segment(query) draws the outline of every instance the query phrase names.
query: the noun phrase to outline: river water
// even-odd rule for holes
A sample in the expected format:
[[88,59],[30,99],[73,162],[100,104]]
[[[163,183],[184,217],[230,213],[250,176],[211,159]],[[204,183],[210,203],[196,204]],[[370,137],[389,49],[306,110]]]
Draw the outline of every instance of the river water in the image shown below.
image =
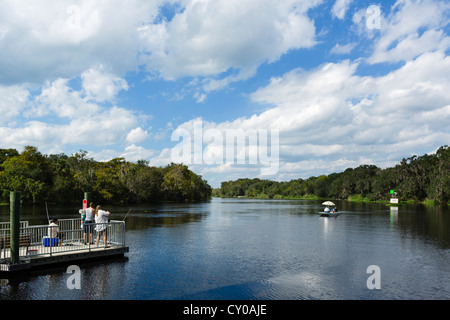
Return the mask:
[[[66,284],[70,275],[65,267],[32,273],[20,279],[0,279],[0,299],[29,300],[94,300],[98,299],[117,300],[242,300],[293,300],[302,299],[323,300],[450,299],[450,214],[448,206],[406,205],[394,210],[385,205],[372,203],[336,202],[342,214],[335,218],[319,217],[318,212],[324,209],[320,201],[229,199],[215,198],[208,202],[192,204],[143,205],[127,207],[107,207],[113,214],[112,219],[122,220],[130,208],[132,209],[126,219],[126,243],[130,250],[126,258],[79,265],[81,272],[81,289],[69,289]],[[21,220],[27,220],[32,224],[44,224],[47,218],[44,206],[21,207]],[[66,218],[77,217],[78,209],[49,206],[50,217]],[[2,206],[0,210],[0,221],[9,221],[9,207]]]

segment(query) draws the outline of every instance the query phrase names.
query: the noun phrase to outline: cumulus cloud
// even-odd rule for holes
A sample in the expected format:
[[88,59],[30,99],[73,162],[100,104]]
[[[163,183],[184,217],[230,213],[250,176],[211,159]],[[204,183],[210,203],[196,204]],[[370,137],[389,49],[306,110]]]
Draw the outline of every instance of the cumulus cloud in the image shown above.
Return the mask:
[[[344,146],[335,150],[332,157],[352,158],[360,154],[366,154],[374,159],[379,159],[378,154],[384,155],[388,154],[392,155],[409,154],[412,147],[426,151],[427,146],[434,144],[444,145],[449,137],[449,132],[445,128],[444,122],[449,120],[448,106],[450,102],[450,96],[445,88],[450,80],[446,75],[450,70],[449,58],[442,53],[436,52],[423,55],[399,69],[381,77],[361,77],[356,75],[354,65],[346,63],[327,65],[307,75],[300,73],[286,75],[281,79],[258,91],[253,98],[263,101],[276,104],[279,118],[289,126],[280,126],[280,130],[285,131],[289,130],[290,137],[284,139],[287,146],[285,156],[290,157],[289,150],[304,149],[305,154],[309,154],[308,149],[313,150],[307,143],[325,147],[336,146]],[[320,98],[302,90],[306,83],[319,93]],[[275,91],[282,89],[286,93],[280,100],[274,100]],[[282,114],[291,109],[290,118],[298,121],[289,121],[288,117]],[[338,74],[342,77],[329,77]],[[295,113],[295,103],[298,111]]]
[[118,107],[112,107],[96,114],[88,118],[79,118],[72,120],[69,124],[62,127],[63,131],[63,137],[60,141],[65,144],[80,144],[87,145],[91,144],[96,145],[112,145],[124,140],[124,138],[131,128],[135,127],[137,125],[138,121],[132,111]]
[[93,100],[98,102],[113,101],[119,92],[123,90],[128,90],[128,86],[127,82],[123,79],[111,73],[106,71],[103,65],[99,65],[98,67],[94,67],[87,70],[81,74],[82,84],[83,88],[85,91],[87,100]]
[[[418,150],[427,153],[430,145],[443,145],[449,142],[450,136],[447,125],[450,121],[450,94],[446,88],[450,87],[450,58],[441,52],[431,52],[423,55],[386,75],[377,77],[357,75],[359,63],[347,61],[336,63],[328,63],[309,71],[295,69],[271,80],[270,84],[255,91],[251,97],[253,101],[269,106],[267,110],[259,114],[219,123],[202,121],[203,130],[217,130],[218,135],[225,138],[227,130],[241,130],[245,133],[250,130],[267,129],[279,130],[279,155],[280,159],[279,177],[298,176],[306,177],[314,172],[328,173],[336,172],[363,164],[375,164],[381,166],[393,165],[398,159]],[[219,161],[213,168],[204,163],[210,173],[215,170],[233,172],[239,168],[238,162],[224,163]],[[194,125],[199,119],[193,119],[176,128],[194,137]],[[202,149],[198,149],[204,156],[217,151],[216,145],[205,140]],[[252,151],[247,149],[247,164]],[[166,160],[170,150],[164,150]],[[198,156],[193,148],[192,157]],[[245,166],[250,170],[256,166]]]
[[29,91],[25,87],[17,85],[9,86],[0,86],[0,115],[1,113],[0,121],[0,125],[6,124],[12,119],[20,114],[26,107],[28,102],[29,96]]
[[423,1],[411,0],[398,0],[394,5],[389,15],[383,19],[382,26],[380,30],[381,34],[376,40],[373,53],[367,60],[370,63],[409,61],[424,53],[437,50],[447,50],[450,46],[450,39],[443,30],[447,25],[450,15],[450,3],[443,1],[437,1],[427,0]]
[[[136,0],[87,1],[61,0],[56,3],[46,0],[26,0],[22,1],[6,0],[0,3],[0,66],[0,84],[8,85],[26,82],[41,83],[61,78],[70,79],[84,72],[85,82],[89,82],[90,92],[99,99],[111,93],[106,90],[98,92],[101,82],[93,89],[94,82],[89,81],[94,77],[101,81],[111,79],[99,79],[95,69],[90,68],[101,65],[112,74],[122,76],[129,71],[136,71],[143,65],[150,75],[172,80],[184,77],[205,77],[198,101],[204,101],[208,92],[226,88],[229,84],[253,77],[261,63],[277,61],[281,56],[294,49],[309,48],[316,44],[314,21],[307,16],[308,10],[320,4],[321,0],[264,0],[196,1],[192,0],[168,1],[160,0],[156,1]],[[161,9],[168,6],[176,8],[173,17],[161,18]]]
[[118,107],[113,107],[85,118],[81,117],[74,119],[67,123],[52,123],[34,120],[30,121],[19,127],[0,127],[0,145],[12,147],[20,149],[25,145],[33,145],[39,147],[44,152],[55,148],[62,149],[73,145],[98,146],[113,145],[125,140],[124,138],[129,131],[139,122],[136,117],[131,111]]
[[88,102],[84,97],[84,92],[80,91],[74,90],[68,85],[69,79],[59,78],[52,82],[47,82],[42,88],[40,94],[34,97],[33,106],[34,107],[24,112],[27,117],[41,117],[53,113],[60,117],[74,118],[82,116],[83,117],[88,117],[92,114],[98,112],[99,106],[93,103]]
[[124,79],[104,71],[101,65],[97,68],[90,68],[81,74],[82,87],[78,90],[74,90],[70,84],[73,79],[59,78],[51,82],[48,81],[42,86],[40,94],[35,95],[29,103],[32,107],[24,111],[25,117],[40,117],[51,114],[54,114],[61,118],[69,118],[71,119],[83,117],[89,117],[99,112],[101,108],[100,103],[114,103],[115,99],[119,92],[128,89],[128,84]]
[[139,29],[141,38],[148,53],[146,62],[149,68],[160,73],[163,78],[170,79],[187,76],[207,76],[220,74],[232,69],[248,73],[261,63],[274,61],[289,50],[294,49],[312,47],[315,43],[315,29],[313,21],[306,15],[307,10],[315,5],[320,1],[303,1],[287,0],[283,1],[267,0],[260,1],[244,0],[233,0],[229,1],[184,1],[182,10],[175,15],[172,20],[157,24],[150,24],[143,26]]
[[[207,95],[258,75],[261,65],[275,62],[296,49],[311,48],[317,45],[315,22],[311,11],[323,2],[319,0],[260,0],[201,1],[187,0],[162,1],[130,0],[91,1],[5,0],[0,2],[0,134],[0,145],[21,148],[26,144],[37,145],[44,152],[82,145],[102,159],[123,155],[131,159],[151,158],[151,164],[165,165],[172,161],[172,149],[164,145],[159,153],[142,144],[151,137],[152,143],[161,143],[176,127],[156,128],[152,134],[144,122],[147,110],[142,109],[139,114],[120,105],[121,94],[131,90],[125,76],[131,74],[165,81],[189,77],[176,84],[178,98],[190,97],[206,106],[213,100]],[[266,108],[257,114],[224,120],[184,119],[178,128],[192,132],[195,121],[201,120],[205,130],[226,136],[226,130],[277,130],[279,134],[279,178],[311,174],[314,169],[336,171],[364,163],[387,164],[410,153],[429,152],[429,146],[448,144],[449,138],[450,107],[449,78],[450,71],[448,26],[450,5],[442,0],[399,0],[390,8],[382,8],[381,30],[369,30],[365,25],[364,10],[354,11],[351,37],[333,47],[329,52],[336,55],[354,53],[358,37],[370,35],[370,43],[364,41],[364,56],[357,59],[326,63],[303,69],[297,66],[306,66],[300,58],[293,64],[292,59],[283,65],[285,69],[267,82],[260,77],[250,85],[261,87],[250,94],[248,103]],[[259,167],[250,167],[245,164],[215,163],[207,166],[193,164],[200,173],[228,175],[259,174]],[[401,66],[380,76],[361,75],[359,71],[368,64],[401,62]],[[354,0],[335,0],[331,12],[334,18],[344,20]],[[205,139],[203,156],[211,160],[221,151],[218,141]],[[257,155],[258,145],[250,142],[244,156],[248,159]],[[181,121],[174,118],[161,121]]]
[[132,144],[142,142],[146,139],[147,139],[149,135],[147,131],[142,129],[141,127],[137,127],[139,128],[135,128],[130,131],[127,136],[126,139],[127,142]]
[[158,8],[162,1],[149,1],[137,0],[123,1],[119,0],[101,1],[87,1],[61,0],[57,1],[43,0],[25,0],[21,1],[9,0],[0,1],[0,67],[2,71],[0,75],[0,84],[15,84],[25,82],[41,83],[46,80],[52,80],[58,78],[72,78],[80,74],[94,65],[102,64],[111,68],[115,74],[122,74],[137,67],[139,57],[137,53],[140,48],[139,38],[136,30],[144,22],[152,21],[158,14]]
[[[58,78],[52,82],[47,82],[37,91],[35,86],[28,88],[24,86],[12,86],[6,87],[0,86],[0,93],[4,90],[4,94],[0,96],[0,107],[6,116],[2,119],[9,120],[9,127],[0,127],[0,145],[21,149],[25,145],[35,145],[44,151],[51,150],[61,150],[70,145],[102,146],[128,142],[125,137],[129,134],[130,139],[136,141],[144,132],[133,132],[139,121],[133,111],[118,107],[112,104],[118,92],[127,88],[126,82],[118,77],[89,68],[81,77],[83,86],[77,91],[70,86],[71,79]],[[101,83],[102,87],[97,87],[95,83]],[[32,93],[34,89],[37,93]]]
[[135,162],[139,160],[143,160],[148,159],[155,154],[154,150],[147,149],[141,146],[137,146],[133,144],[126,147],[124,152],[120,155],[129,161],[131,161]]

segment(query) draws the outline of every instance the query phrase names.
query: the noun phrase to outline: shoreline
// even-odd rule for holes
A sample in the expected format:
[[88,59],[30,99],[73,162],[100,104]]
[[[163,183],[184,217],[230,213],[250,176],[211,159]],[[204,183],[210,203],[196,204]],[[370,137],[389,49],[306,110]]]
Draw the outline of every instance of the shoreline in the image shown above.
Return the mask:
[[[450,202],[446,204],[447,203],[440,203],[436,201],[430,200],[419,201],[413,200],[400,200],[398,204],[391,204],[389,200],[371,200],[367,198],[358,196],[351,196],[346,199],[330,199],[333,201],[345,201],[357,203],[377,203],[384,204],[388,206],[401,206],[410,204],[417,205],[419,204],[429,206],[450,206]],[[216,195],[212,196],[217,198],[232,199],[247,199],[270,200],[322,200],[320,201],[331,200],[328,198],[323,198],[315,196],[297,197],[276,196],[271,198],[267,197],[247,197],[247,196],[229,197]]]

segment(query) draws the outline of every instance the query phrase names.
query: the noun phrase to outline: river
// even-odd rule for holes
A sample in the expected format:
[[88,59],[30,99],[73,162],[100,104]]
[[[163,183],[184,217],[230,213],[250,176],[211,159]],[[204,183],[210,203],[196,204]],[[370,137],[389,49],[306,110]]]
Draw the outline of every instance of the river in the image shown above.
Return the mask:
[[[320,201],[302,200],[213,199],[207,203],[144,205],[107,207],[113,214],[112,219],[122,220],[128,211],[132,209],[126,219],[126,243],[130,250],[125,259],[116,259],[98,263],[80,264],[81,276],[81,289],[69,289],[67,285],[68,274],[66,267],[32,273],[20,279],[0,279],[0,300],[101,300],[233,300],[238,299],[249,300],[331,300],[450,299],[450,214],[448,206],[405,205],[393,210],[383,204],[336,201],[341,213],[337,218],[319,217],[318,212],[324,209]],[[43,224],[47,219],[44,206],[22,206],[20,220],[27,220],[32,224]],[[78,209],[49,205],[50,217],[66,218],[78,216]],[[9,221],[9,206],[1,206],[0,221]]]

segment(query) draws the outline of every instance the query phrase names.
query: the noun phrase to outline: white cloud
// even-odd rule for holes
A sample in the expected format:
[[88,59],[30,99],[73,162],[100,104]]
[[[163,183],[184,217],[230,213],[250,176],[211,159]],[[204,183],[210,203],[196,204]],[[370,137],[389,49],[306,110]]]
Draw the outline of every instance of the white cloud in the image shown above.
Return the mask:
[[[124,83],[120,78],[102,74],[89,74],[89,80],[95,79],[104,84],[109,91],[95,91],[95,87],[88,81],[84,83],[84,88],[75,91],[69,84],[71,80],[60,78],[52,82],[47,82],[39,91],[35,85],[34,89],[16,86],[6,87],[0,86],[0,108],[4,115],[4,121],[10,120],[9,127],[0,127],[0,145],[21,149],[25,145],[33,145],[45,151],[61,150],[65,147],[78,144],[100,146],[111,145],[125,141],[127,135],[139,122],[133,111],[115,106],[98,105],[96,102],[90,101],[95,93],[97,99],[106,103],[105,99],[113,100]],[[45,116],[45,120],[34,120]],[[138,139],[135,131],[134,140]],[[29,119],[24,125],[22,121]],[[33,95],[33,91],[39,92]]]
[[46,80],[52,80],[58,78],[73,78],[94,65],[101,64],[110,68],[114,74],[122,74],[127,71],[135,69],[138,64],[138,53],[140,46],[137,28],[142,24],[153,20],[158,14],[158,7],[163,1],[131,0],[127,1],[115,0],[104,1],[46,0],[2,0],[0,4],[0,67],[0,83],[11,84],[26,82],[41,83]]
[[131,111],[116,107],[111,108],[85,118],[81,117],[72,120],[68,123],[50,123],[39,121],[29,121],[24,126],[18,127],[0,127],[0,145],[9,146],[20,149],[25,145],[32,145],[36,146],[44,152],[49,149],[66,147],[71,145],[96,146],[114,145],[121,142],[125,142],[126,134],[139,122]]
[[141,142],[145,141],[148,137],[149,135],[147,131],[142,129],[143,128],[139,127],[133,129],[127,134],[126,140],[127,142],[132,144]]
[[201,103],[205,101],[207,97],[206,98],[206,94],[202,93],[196,92],[193,97],[195,98],[197,103]]
[[122,150],[115,148],[102,148],[96,151],[88,151],[87,156],[101,162],[106,162],[111,160],[115,158],[123,158],[127,161],[133,162],[137,162],[139,160],[145,160],[149,159],[154,155],[155,151],[150,149],[147,149],[141,146],[137,146],[134,144],[130,144],[132,145],[127,146]]
[[4,127],[0,127],[0,145],[5,146],[12,148],[22,149],[22,147],[26,145],[30,145],[39,146],[44,145],[48,147],[57,144],[59,130],[55,130],[55,127],[39,121],[31,121],[27,123],[26,122],[25,126],[18,128]]
[[110,73],[105,70],[104,66],[100,65],[98,67],[92,68],[82,73],[81,76],[83,89],[84,89],[87,96],[87,100],[93,100],[97,102],[113,101],[119,92],[123,90],[128,90],[128,86],[127,82],[123,79]]
[[[140,143],[150,138],[156,145],[175,129],[171,125],[151,131],[145,124],[145,110],[139,114],[116,105],[119,95],[130,89],[124,75],[142,71],[143,64],[152,78],[176,80],[181,77],[192,77],[185,86],[173,94],[173,90],[162,87],[163,92],[180,99],[189,96],[206,105],[213,100],[207,94],[256,76],[262,64],[274,62],[296,49],[316,46],[316,32],[310,9],[320,4],[319,0],[263,0],[197,1],[191,0],[167,1],[175,14],[164,17],[159,7],[164,1],[130,0],[89,1],[59,0],[2,0],[0,6],[0,125],[9,127],[0,127],[0,145],[20,148],[29,143],[43,150],[60,150],[81,145],[97,151],[90,152],[103,159],[123,155],[131,159],[152,158],[151,164],[165,165],[171,162],[171,148],[165,148],[159,154]],[[249,96],[252,103],[263,105],[265,111],[249,116],[214,122],[202,121],[205,128],[224,133],[227,129],[238,130],[276,129],[280,134],[280,176],[310,174],[315,170],[338,170],[372,161],[385,164],[412,153],[428,152],[428,146],[448,144],[450,116],[450,59],[446,54],[450,46],[448,31],[450,4],[441,0],[398,0],[392,8],[383,7],[381,30],[370,30],[365,26],[364,9],[354,12],[352,30],[371,37],[373,47],[365,47],[368,57],[323,64],[310,70],[294,69],[277,76]],[[379,77],[358,75],[359,67],[364,63],[372,64],[381,62],[403,62],[402,67]],[[206,174],[259,174],[259,168],[219,164],[204,167],[194,166]],[[343,20],[350,11],[351,0],[335,0],[332,10],[333,17]],[[330,54],[350,54],[357,44],[351,37],[346,44],[337,44],[331,49]],[[206,155],[213,155],[221,149],[210,143],[205,146]],[[183,122],[178,128],[190,129],[195,119]],[[293,56],[282,68],[292,68]],[[259,78],[252,85],[264,83],[265,79]],[[295,66],[304,65],[300,57]],[[249,148],[248,157],[256,152]],[[180,88],[184,85],[177,82],[174,87]]]
[[332,8],[332,14],[335,18],[342,19],[340,20],[344,19],[346,13],[349,8],[350,4],[351,4],[352,0],[336,0],[336,1]]
[[82,86],[79,90],[73,90],[70,84],[71,79],[58,78],[52,82],[47,81],[41,89],[40,93],[32,97],[28,103],[30,107],[24,110],[23,115],[27,117],[41,117],[54,114],[61,118],[75,119],[78,118],[87,118],[98,113],[103,108],[97,103],[113,103],[120,91],[129,89],[127,83],[124,79],[105,72],[101,66],[97,68],[92,68],[86,71],[81,74]]
[[[440,52],[425,54],[413,61],[408,62],[405,66],[382,77],[360,77],[355,75],[357,65],[344,62],[337,64],[328,64],[309,73],[291,72],[278,79],[274,79],[270,85],[257,91],[253,97],[256,101],[270,103],[276,106],[258,117],[260,123],[265,123],[261,120],[267,117],[266,123],[277,124],[281,131],[280,136],[285,137],[283,141],[293,148],[308,143],[325,146],[332,144],[348,146],[354,143],[358,145],[371,145],[377,148],[402,141],[418,139],[425,135],[429,135],[444,145],[449,132],[442,126],[436,127],[430,123],[441,123],[449,120],[448,107],[450,100],[450,95],[445,88],[450,85],[450,80],[447,76],[450,70],[450,58]],[[397,135],[401,129],[411,132],[409,138]],[[342,155],[358,152],[356,148],[345,148]],[[434,113],[435,119],[430,122]]]
[[356,47],[357,43],[349,43],[345,45],[336,44],[331,50],[330,53],[333,54],[348,54]]
[[154,70],[160,73],[163,78],[170,79],[186,76],[207,76],[220,74],[232,69],[245,72],[248,68],[252,69],[264,62],[273,62],[289,50],[299,48],[307,48],[315,45],[315,28],[313,22],[306,15],[307,10],[315,5],[320,1],[270,0],[259,1],[247,0],[231,0],[229,1],[184,1],[182,10],[170,21],[159,24],[149,24],[139,28],[142,39],[149,54],[146,62],[150,70]]
[[112,160],[112,159],[120,157],[120,153],[116,150],[110,149],[102,149],[98,151],[88,151],[87,156],[96,160],[96,161],[105,162]]
[[[429,152],[430,146],[449,144],[450,134],[448,127],[450,120],[450,77],[450,58],[441,52],[426,53],[384,76],[376,77],[357,75],[358,64],[347,61],[336,63],[328,63],[309,71],[295,69],[271,80],[270,84],[257,90],[251,97],[256,102],[268,105],[268,109],[262,113],[225,122],[215,122],[202,121],[203,131],[213,129],[225,136],[226,130],[274,129],[279,130],[280,140],[280,161],[279,178],[294,176],[308,177],[318,172],[325,173],[336,172],[363,164],[375,164],[381,166],[392,165],[401,158],[413,153],[417,154]],[[204,164],[204,174],[234,172],[242,168],[248,175],[256,166],[244,165],[230,165],[219,161],[216,166]],[[217,151],[217,145],[210,146],[205,140],[201,151],[204,157]],[[194,137],[193,126],[198,119],[193,119],[177,127],[186,130]],[[168,161],[171,149],[165,149],[162,156],[154,158]],[[247,158],[252,150],[248,149]]]
[[148,159],[154,155],[156,151],[147,149],[141,146],[137,146],[134,144],[131,145],[126,147],[125,150],[120,156],[124,158],[128,161],[135,162],[139,160],[144,160]]
[[53,113],[60,117],[74,118],[81,117],[87,117],[99,111],[99,106],[93,103],[88,102],[84,97],[85,93],[81,91],[74,90],[68,85],[69,79],[65,79],[59,78],[51,83],[47,82],[38,96],[34,97],[34,107],[26,111],[25,114],[28,117],[41,117]]
[[450,48],[450,38],[442,30],[448,23],[450,15],[450,5],[444,1],[437,1],[427,0],[423,1],[411,0],[398,0],[392,8],[391,12],[382,22],[381,33],[375,43],[373,54],[366,60],[370,63],[391,62],[407,61],[416,57],[426,52],[437,50],[445,50]]
[[166,166],[172,162],[172,149],[168,148],[163,148],[157,155],[153,156],[152,157],[149,161],[149,165],[158,167],[162,167]]
[[[0,3],[0,79],[0,84],[17,84],[25,81],[39,84],[57,79],[71,79],[83,73],[87,93],[97,99],[108,99],[117,86],[125,89],[124,83],[110,83],[100,92],[102,81],[112,81],[101,77],[108,74],[99,75],[99,69],[89,69],[101,65],[112,75],[123,76],[127,71],[138,71],[141,65],[145,65],[149,74],[167,79],[175,79],[186,76],[205,77],[199,97],[198,102],[204,101],[208,92],[222,89],[235,82],[253,77],[261,63],[277,61],[281,56],[294,49],[309,48],[316,44],[314,21],[307,16],[308,10],[318,5],[322,0],[264,0],[196,1],[192,0],[166,1],[129,0],[89,1],[61,0],[56,3],[48,0],[5,0]],[[178,8],[172,18],[161,18],[160,7],[164,4]],[[96,84],[94,78],[100,81]]]
[[99,145],[112,145],[124,140],[127,134],[138,122],[136,116],[129,110],[117,107],[113,107],[102,112],[85,119],[83,118],[79,118],[72,121],[68,126],[64,127],[64,136],[61,141],[66,144],[72,144],[76,143],[86,145],[90,144]]
[[0,86],[0,115],[1,113],[0,121],[0,125],[5,124],[13,118],[17,116],[25,109],[28,102],[29,97],[29,93],[27,89],[22,86]]

